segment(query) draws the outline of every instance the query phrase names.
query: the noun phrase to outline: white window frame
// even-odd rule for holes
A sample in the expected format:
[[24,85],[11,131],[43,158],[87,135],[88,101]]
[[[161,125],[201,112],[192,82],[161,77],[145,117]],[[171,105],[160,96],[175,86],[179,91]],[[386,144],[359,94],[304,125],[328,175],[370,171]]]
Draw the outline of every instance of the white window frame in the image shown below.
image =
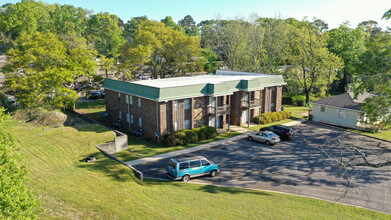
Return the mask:
[[141,107],[141,98],[138,98],[138,107]]
[[[346,110],[342,109],[337,109],[337,118],[347,119],[346,118]],[[342,111],[343,113],[342,118],[341,115]]]
[[126,119],[127,123],[130,123],[130,117],[128,113],[126,115]]
[[129,104],[132,105],[133,105],[133,99],[132,95],[129,95]]
[[[328,111],[328,107],[327,106],[319,105],[319,112],[323,112],[327,113]],[[324,107],[325,111],[322,111],[322,107]]]
[[142,119],[143,118],[139,117],[138,122],[139,127],[142,127]]
[[174,110],[177,111],[178,111],[179,107],[179,103],[176,99],[176,101],[174,101]]
[[122,111],[119,111],[119,120],[122,120]]
[[126,104],[129,104],[128,95],[126,95]]
[[118,93],[118,98],[122,97],[121,96],[121,93]]
[[132,114],[130,117],[130,120],[131,124],[134,124],[134,118]]

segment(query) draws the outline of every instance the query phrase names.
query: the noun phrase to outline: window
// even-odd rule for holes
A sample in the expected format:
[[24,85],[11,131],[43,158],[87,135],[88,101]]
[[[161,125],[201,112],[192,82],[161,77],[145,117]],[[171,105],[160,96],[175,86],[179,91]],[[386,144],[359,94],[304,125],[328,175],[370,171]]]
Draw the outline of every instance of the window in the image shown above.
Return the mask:
[[325,106],[319,106],[319,111],[322,112],[327,112],[327,107]]
[[211,164],[209,162],[205,160],[201,160],[202,167],[203,166],[207,166]]
[[169,166],[171,166],[175,171],[176,167],[176,163],[171,160],[169,162]]
[[267,137],[269,136],[265,133],[263,133],[262,135],[263,137]]
[[128,96],[127,94],[126,96],[126,104],[128,104],[129,103]]
[[175,131],[178,130],[178,122],[175,122],[174,125],[174,129]]
[[190,124],[190,120],[185,120],[184,123],[184,128],[187,129],[191,129]]
[[345,110],[337,109],[337,118],[342,118],[346,119],[346,111]]
[[123,112],[119,111],[119,120],[122,120],[122,113]]
[[186,110],[190,109],[190,100],[189,99],[185,99],[184,102],[184,109]]
[[120,102],[120,99],[121,95],[122,94],[118,93],[118,102]]
[[133,115],[132,116],[131,114],[130,119],[131,124],[134,124]]
[[138,98],[138,107],[141,107],[141,98]]
[[174,101],[174,110],[177,111],[178,111],[178,101]]
[[131,100],[133,100],[131,95],[129,95],[129,104],[132,105],[133,103],[133,101]]
[[130,120],[129,114],[126,114],[126,120],[129,124]]
[[138,121],[139,127],[142,127],[142,118],[140,116]]
[[190,168],[193,168],[200,167],[200,160],[195,160],[197,161],[190,161]]
[[189,163],[188,162],[184,162],[179,164],[179,169],[188,169],[189,167]]

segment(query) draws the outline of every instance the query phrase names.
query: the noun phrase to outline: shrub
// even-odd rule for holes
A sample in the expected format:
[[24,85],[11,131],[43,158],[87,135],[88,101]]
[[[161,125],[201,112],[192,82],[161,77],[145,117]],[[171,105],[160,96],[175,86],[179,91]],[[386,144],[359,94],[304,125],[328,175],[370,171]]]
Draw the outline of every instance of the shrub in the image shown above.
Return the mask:
[[201,127],[193,129],[196,133],[198,137],[198,141],[204,140],[206,139],[206,135],[204,131],[205,130],[201,128],[203,127]]
[[174,132],[173,135],[181,142],[178,144],[183,145],[187,145],[185,144],[189,143],[189,141],[184,130],[178,130]]
[[285,118],[287,119],[291,118],[291,113],[289,111],[285,110],[281,112],[284,114],[285,114]]
[[197,133],[193,130],[188,130],[184,133],[186,133],[186,136],[189,142],[190,143],[194,143],[198,141],[198,137]]
[[165,146],[170,147],[179,145],[180,141],[178,138],[171,133],[167,133],[167,134],[163,136],[163,139],[162,144]]
[[261,119],[261,123],[264,124],[268,124],[272,122],[272,120],[269,113],[264,113],[263,115],[262,113]]
[[275,114],[277,115],[278,121],[280,121],[284,119],[281,112],[276,112]]
[[274,112],[270,114],[270,119],[271,117],[272,122],[274,122],[278,121],[278,117],[277,116]]
[[209,126],[203,126],[204,131],[206,136],[206,139],[210,139],[213,138],[217,136],[217,133],[216,128]]
[[251,119],[251,121],[258,124],[259,123],[259,119],[258,116],[255,116],[255,117]]

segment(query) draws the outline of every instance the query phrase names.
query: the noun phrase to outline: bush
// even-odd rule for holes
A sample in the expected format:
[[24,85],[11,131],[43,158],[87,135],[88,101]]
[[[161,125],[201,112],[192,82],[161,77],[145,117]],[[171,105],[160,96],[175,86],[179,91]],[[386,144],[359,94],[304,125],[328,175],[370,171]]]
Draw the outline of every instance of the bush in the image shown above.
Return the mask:
[[178,138],[171,133],[167,133],[167,134],[163,136],[163,139],[162,144],[165,146],[170,147],[179,145],[180,141]]
[[204,131],[206,136],[206,139],[210,139],[213,138],[217,136],[217,133],[216,128],[209,126],[203,126]]
[[187,145],[185,144],[189,143],[189,141],[184,130],[178,130],[174,132],[173,135],[178,139],[180,143],[178,144],[183,145]]
[[278,121],[278,117],[277,116],[274,112],[270,114],[270,119],[271,117],[272,122],[274,122]]
[[277,115],[278,121],[280,121],[284,119],[281,112],[276,112],[275,115]]
[[265,113],[261,115],[261,123],[263,124],[267,124],[272,123],[272,118],[271,120],[270,114],[266,113]]
[[24,120],[27,122],[31,122],[39,125],[50,126],[59,126],[64,124],[67,119],[67,115],[59,111],[49,111],[43,108],[27,108],[29,109],[24,109],[16,111],[12,118],[14,118],[18,120]]
[[259,119],[258,116],[255,116],[255,117],[251,119],[251,121],[258,124],[259,123]]
[[285,119],[287,119],[291,118],[291,113],[289,111],[285,110],[281,112],[285,115]]
[[198,137],[198,139],[199,141],[204,140],[206,139],[206,135],[204,129],[201,129],[204,127],[201,127],[193,129],[196,133]]
[[198,137],[197,133],[193,130],[188,130],[184,133],[186,133],[186,136],[189,142],[190,143],[194,143],[198,141]]

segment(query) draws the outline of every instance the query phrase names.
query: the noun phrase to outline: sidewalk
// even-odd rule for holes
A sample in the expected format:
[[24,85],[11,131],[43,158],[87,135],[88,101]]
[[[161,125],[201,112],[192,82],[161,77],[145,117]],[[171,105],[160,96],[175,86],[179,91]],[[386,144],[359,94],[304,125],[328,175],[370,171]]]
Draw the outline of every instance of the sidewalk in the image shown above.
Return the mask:
[[[238,140],[247,137],[246,133],[233,137],[205,144],[194,147],[181,150],[167,153],[153,156],[136,160],[129,161],[124,163],[127,165],[133,166],[149,162],[154,162],[163,159],[167,158],[176,157],[180,155],[187,154],[198,151],[206,149],[223,144],[224,143]],[[243,129],[247,131],[249,130],[245,129]]]
[[[194,147],[181,150],[167,153],[153,156],[145,158],[125,162],[126,165],[133,166],[149,162],[154,162],[162,159],[176,157],[184,154],[188,154],[194,152],[206,149],[223,144],[223,143],[235,141],[244,138],[246,138],[248,133],[250,133],[255,132],[241,127],[232,125],[231,124],[230,129],[237,132],[242,133],[242,134],[237,136],[205,144]],[[303,119],[298,119],[300,120],[289,122],[282,125],[288,126],[292,126],[297,125],[305,121],[307,121]]]

